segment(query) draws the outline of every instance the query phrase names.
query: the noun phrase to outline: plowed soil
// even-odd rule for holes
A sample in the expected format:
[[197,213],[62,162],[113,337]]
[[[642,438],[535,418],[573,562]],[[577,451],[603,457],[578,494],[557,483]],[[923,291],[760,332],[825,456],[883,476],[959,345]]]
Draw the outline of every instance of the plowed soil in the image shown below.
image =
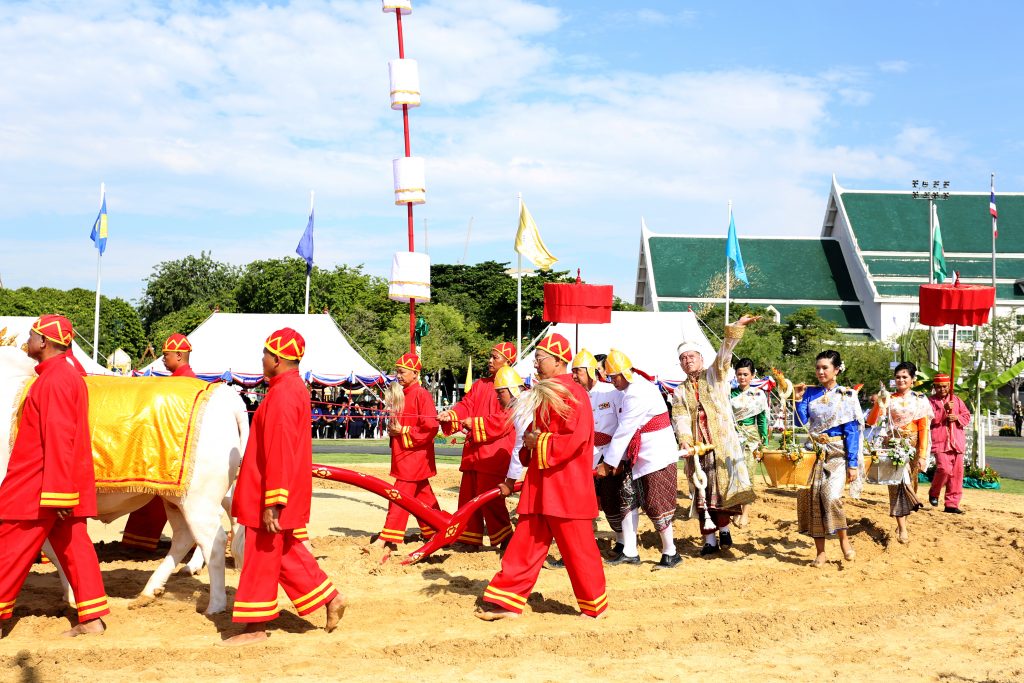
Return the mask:
[[[696,522],[683,519],[689,500],[680,481],[680,513],[674,524],[683,563],[669,571],[651,570],[661,551],[649,520],[641,520],[643,565],[606,568],[610,609],[602,621],[580,620],[565,570],[543,570],[523,618],[487,624],[471,616],[485,585],[500,566],[496,552],[458,553],[445,549],[420,564],[405,566],[365,551],[369,538],[382,525],[386,502],[360,489],[316,480],[310,529],[316,556],[351,604],[338,631],[324,633],[322,612],[300,619],[290,607],[273,623],[269,641],[237,650],[217,646],[223,638],[239,631],[227,613],[206,618],[207,576],[173,575],[162,598],[141,609],[131,604],[159,560],[133,558],[117,544],[125,520],[92,526],[112,607],[106,635],[64,640],[57,635],[70,626],[54,569],[39,564],[27,581],[0,646],[0,678],[15,681],[140,681],[165,679],[238,681],[341,680],[605,680],[668,681],[701,678],[717,681],[1024,681],[1024,497],[968,490],[963,504],[969,515],[950,515],[929,507],[911,517],[911,545],[896,544],[884,487],[868,486],[862,501],[846,500],[857,558],[842,562],[837,542],[829,541],[830,565],[812,569],[813,543],[795,532],[795,493],[762,485],[749,528],[734,531],[735,546],[714,559],[700,559]],[[444,509],[455,509],[459,472],[446,465],[432,482]],[[607,552],[612,536],[603,519],[598,524],[599,544]],[[386,478],[386,467],[362,466],[357,469]],[[229,566],[229,604],[239,572]]]

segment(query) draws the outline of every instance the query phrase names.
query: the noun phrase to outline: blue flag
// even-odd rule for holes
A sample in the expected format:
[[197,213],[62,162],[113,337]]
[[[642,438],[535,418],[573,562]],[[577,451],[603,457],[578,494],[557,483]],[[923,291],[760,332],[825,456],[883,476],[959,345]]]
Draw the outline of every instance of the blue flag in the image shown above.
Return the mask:
[[91,233],[90,238],[95,244],[101,256],[104,253],[107,241],[108,229],[108,220],[106,202],[104,193],[100,211],[95,221]]
[[750,286],[743,261],[737,236],[734,218],[730,211],[730,221],[726,249],[727,258],[732,261],[735,276],[748,287]]
[[296,253],[304,259],[307,263],[307,275],[310,275],[313,265],[313,261],[314,243],[313,239],[314,217],[314,211],[311,209],[308,222],[305,230],[296,249]]

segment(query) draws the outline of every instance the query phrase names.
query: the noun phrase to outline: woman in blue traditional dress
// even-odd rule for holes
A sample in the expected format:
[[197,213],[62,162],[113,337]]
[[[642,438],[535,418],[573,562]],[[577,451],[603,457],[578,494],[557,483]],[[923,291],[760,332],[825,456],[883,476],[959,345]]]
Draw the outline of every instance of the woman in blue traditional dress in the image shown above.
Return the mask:
[[856,480],[859,472],[859,460],[862,444],[863,417],[856,391],[840,386],[836,379],[844,368],[840,354],[832,349],[819,353],[816,359],[816,375],[821,386],[809,387],[802,383],[795,386],[796,418],[798,424],[807,426],[809,433],[808,447],[812,447],[816,454],[808,489],[800,490],[798,497],[798,529],[814,538],[817,555],[812,565],[818,567],[826,564],[825,541],[828,536],[837,535],[845,560],[853,560],[856,554],[847,535],[848,525],[842,500],[845,483]]

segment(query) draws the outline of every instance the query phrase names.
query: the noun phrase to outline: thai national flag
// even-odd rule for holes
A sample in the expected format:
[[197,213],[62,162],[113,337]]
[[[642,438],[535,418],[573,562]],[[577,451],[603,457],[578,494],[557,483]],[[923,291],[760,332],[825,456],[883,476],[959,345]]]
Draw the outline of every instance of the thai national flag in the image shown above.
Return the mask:
[[994,175],[991,182],[990,199],[989,210],[992,218],[993,232],[994,239],[998,237],[997,220],[998,216],[994,188]]

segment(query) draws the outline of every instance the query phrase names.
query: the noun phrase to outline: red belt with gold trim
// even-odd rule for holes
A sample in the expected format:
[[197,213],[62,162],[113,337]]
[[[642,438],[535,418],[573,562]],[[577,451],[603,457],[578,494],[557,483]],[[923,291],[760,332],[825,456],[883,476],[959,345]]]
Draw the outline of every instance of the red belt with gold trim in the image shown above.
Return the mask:
[[671,427],[671,419],[667,411],[654,417],[634,433],[627,447],[625,458],[631,465],[635,464],[640,450],[642,434],[657,431]]

